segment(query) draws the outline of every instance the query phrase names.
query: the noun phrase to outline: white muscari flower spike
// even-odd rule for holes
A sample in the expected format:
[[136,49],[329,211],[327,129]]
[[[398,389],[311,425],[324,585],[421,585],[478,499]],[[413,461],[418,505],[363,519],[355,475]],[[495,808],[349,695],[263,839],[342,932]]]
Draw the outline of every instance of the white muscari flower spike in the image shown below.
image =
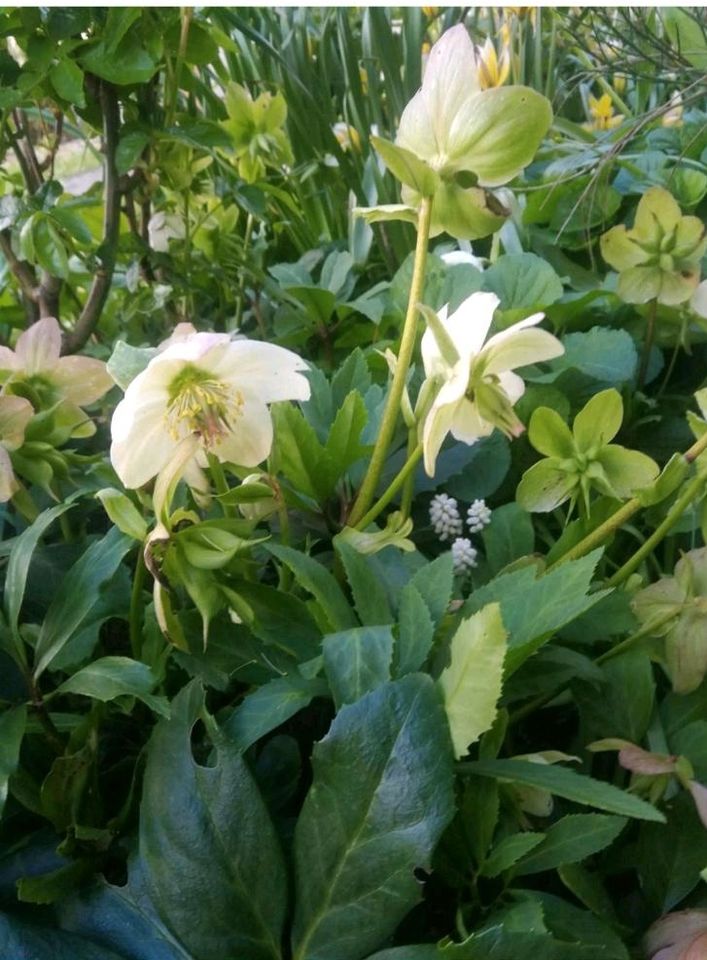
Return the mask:
[[470,539],[458,537],[452,544],[451,548],[453,563],[453,570],[456,575],[464,575],[477,565],[477,560],[478,552],[472,545]]
[[467,522],[470,532],[475,533],[481,532],[491,521],[491,510],[486,504],[484,499],[475,499],[472,503],[467,512]]
[[463,529],[463,523],[458,508],[457,501],[445,493],[441,493],[432,498],[429,510],[430,521],[435,533],[441,541],[449,540],[460,535]]

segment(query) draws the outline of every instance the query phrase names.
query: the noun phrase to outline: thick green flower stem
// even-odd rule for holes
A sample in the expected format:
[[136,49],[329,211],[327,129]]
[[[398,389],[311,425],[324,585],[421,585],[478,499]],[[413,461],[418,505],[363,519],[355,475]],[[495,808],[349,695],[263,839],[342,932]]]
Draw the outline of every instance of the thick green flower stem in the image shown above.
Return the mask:
[[[643,504],[639,498],[634,497],[621,507],[609,518],[553,563],[547,570],[553,569],[562,563],[580,558],[600,546],[642,508]],[[688,464],[694,462],[700,454],[707,450],[707,430],[683,455],[684,459]]]
[[[209,470],[215,488],[218,495],[222,496],[230,491],[222,464],[215,455],[209,453],[207,454]],[[221,500],[221,508],[225,517],[230,517],[234,516],[233,509]]]
[[417,239],[412,280],[396,368],[386,402],[379,431],[368,468],[348,521],[349,526],[359,527],[373,500],[400,412],[401,401],[416,339],[418,310],[417,305],[422,298],[433,198],[423,198],[420,204],[417,227]]
[[[411,452],[402,468],[383,494],[379,499],[356,525],[356,529],[364,529],[377,518],[382,511],[391,501],[409,477],[412,477],[415,468],[423,453],[423,443],[419,443]],[[354,525],[349,522],[349,526]]]
[[129,614],[129,630],[130,644],[132,655],[135,660],[140,660],[142,651],[143,609],[143,593],[145,582],[146,567],[144,560],[144,552],[141,545],[137,555],[133,578]]
[[664,626],[676,617],[674,610],[655,620],[646,624],[637,631],[595,659],[595,664],[600,665],[611,659],[624,653],[640,641],[647,637],[652,636]]
[[607,586],[613,587],[622,583],[638,568],[641,563],[664,538],[679,520],[685,511],[704,489],[705,485],[705,478],[698,474],[685,488],[681,496],[677,499],[664,519],[642,545],[629,559],[607,582]]
[[[414,471],[410,470],[405,479],[401,500],[401,511],[405,520],[408,517],[411,509],[414,491]],[[408,436],[407,455],[409,459],[416,451],[418,444],[418,433],[416,425],[409,429]]]
[[655,335],[656,318],[657,308],[657,300],[654,299],[649,302],[647,316],[647,323],[637,382],[637,389],[642,390],[647,373],[650,357]]

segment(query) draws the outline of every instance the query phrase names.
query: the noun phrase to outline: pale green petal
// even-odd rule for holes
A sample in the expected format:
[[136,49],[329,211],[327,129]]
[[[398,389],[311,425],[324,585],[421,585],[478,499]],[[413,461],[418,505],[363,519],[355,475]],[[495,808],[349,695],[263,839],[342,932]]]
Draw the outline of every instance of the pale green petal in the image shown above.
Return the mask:
[[607,389],[594,395],[577,415],[573,425],[573,433],[578,451],[587,452],[594,447],[606,445],[615,437],[619,430],[623,421],[623,401],[618,391],[614,389]]
[[676,229],[674,246],[670,252],[676,259],[696,263],[700,261],[704,253],[707,242],[705,235],[705,226],[699,218],[692,216],[683,216]]
[[614,270],[621,271],[643,264],[650,259],[651,254],[640,246],[630,235],[623,224],[612,228],[603,235],[600,240],[600,246],[602,257]]
[[57,386],[66,399],[81,406],[94,402],[110,390],[114,385],[113,381],[107,370],[106,365],[103,361],[83,356],[70,356],[60,358],[51,374],[51,382]]
[[697,267],[662,274],[660,290],[658,296],[658,302],[670,306],[674,306],[685,302],[691,298],[698,285],[700,276],[700,269],[698,265]]
[[46,318],[36,322],[20,335],[16,347],[16,367],[28,375],[39,373],[51,370],[59,360],[61,348],[61,331],[57,320],[53,318]]
[[421,88],[405,108],[401,117],[396,143],[435,165],[446,155],[449,133],[459,109],[479,87],[474,49],[466,28],[462,23],[445,32],[432,48],[429,54]]
[[627,269],[620,273],[617,291],[620,298],[629,303],[645,303],[657,297],[660,292],[663,278],[662,273],[658,267],[642,265]]
[[531,162],[552,121],[552,111],[549,101],[542,95],[527,87],[511,86],[490,89],[467,98],[455,117],[449,133],[447,154],[450,167],[455,170],[471,171],[477,175],[481,186],[493,187],[508,183]]
[[4,447],[0,445],[0,503],[4,503],[11,499],[15,492],[19,489],[19,485],[15,477],[10,456]]
[[465,398],[456,408],[451,430],[452,435],[458,440],[470,445],[482,438],[491,434],[495,428],[493,424],[485,420],[480,414],[476,404]]
[[534,410],[530,420],[528,431],[528,438],[535,450],[547,457],[555,457],[561,459],[570,459],[575,455],[575,451],[572,434],[567,424],[556,411],[548,407],[539,407]]
[[[500,205],[489,208],[489,198],[483,189],[477,187],[463,188],[453,181],[441,181],[434,198],[430,236],[435,236],[442,232],[446,232],[457,239],[474,240],[488,236],[498,231],[507,218],[507,214],[502,213]],[[419,203],[419,199],[415,200],[404,189],[403,198],[406,203]]]
[[601,466],[612,489],[620,499],[625,499],[631,496],[635,490],[648,485],[657,478],[659,471],[657,464],[649,457],[641,452],[627,449],[621,446],[612,444],[601,450],[597,456],[597,461]]
[[707,644],[705,640],[707,633],[707,613],[693,606],[684,612],[668,635],[666,641],[666,664],[675,692],[684,695],[692,692],[699,687],[707,673]]
[[550,458],[537,463],[524,473],[516,491],[516,500],[524,509],[533,512],[550,512],[563,503],[571,496],[578,483],[578,476],[559,469],[557,465],[557,460]]
[[484,349],[480,357],[485,374],[499,373],[557,357],[564,353],[564,347],[558,339],[547,331],[535,328],[522,330],[498,342],[492,338]]
[[26,398],[10,395],[0,396],[0,444],[7,449],[12,450],[19,448],[24,441],[25,430],[34,413],[33,407]]
[[682,213],[676,201],[668,191],[661,187],[656,186],[648,189],[643,195],[637,207],[634,227],[632,232],[638,242],[647,245],[652,248],[659,244],[663,236],[672,232],[677,226],[682,217]]

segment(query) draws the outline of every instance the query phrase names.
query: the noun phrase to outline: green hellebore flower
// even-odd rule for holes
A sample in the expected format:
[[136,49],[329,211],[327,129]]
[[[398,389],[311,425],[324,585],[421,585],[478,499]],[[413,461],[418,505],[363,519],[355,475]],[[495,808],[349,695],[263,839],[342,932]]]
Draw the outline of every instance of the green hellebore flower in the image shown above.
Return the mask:
[[601,237],[601,252],[607,263],[619,272],[618,295],[627,303],[645,303],[654,299],[665,305],[676,305],[689,300],[697,288],[700,277],[700,261],[707,247],[704,223],[697,217],[683,215],[676,201],[668,191],[656,186],[646,191],[638,205],[633,229],[628,230],[625,225],[615,226]]
[[520,86],[501,87],[484,90],[480,89],[475,51],[465,27],[459,24],[444,34],[431,50],[421,88],[403,110],[395,145],[375,137],[374,145],[388,167],[403,184],[403,202],[415,209],[423,196],[434,196],[430,235],[434,236],[444,231],[459,239],[474,239],[489,235],[501,226],[508,212],[488,189],[508,183],[531,162],[552,121],[552,111],[548,99],[529,88]]
[[231,137],[240,176],[249,183],[253,183],[265,174],[266,167],[276,167],[293,162],[292,151],[284,129],[287,113],[287,105],[281,93],[272,94],[263,91],[255,100],[245,87],[233,82],[226,87],[225,104],[229,119],[221,122],[221,126]]
[[664,577],[636,594],[632,603],[633,610],[642,625],[648,627],[655,623],[654,636],[665,637],[665,665],[676,693],[688,694],[699,686],[707,673],[707,645],[704,641],[707,634],[707,548],[703,547],[686,553],[676,564],[673,577]]
[[581,495],[589,513],[589,495],[592,488],[602,494],[625,500],[637,489],[649,485],[659,474],[658,466],[650,457],[610,442],[619,431],[623,418],[623,402],[617,390],[609,389],[596,394],[577,415],[571,431],[556,411],[546,407],[537,408],[531,418],[528,434],[532,446],[546,457],[525,472],[517,489],[516,499],[524,509],[534,512],[550,512],[570,498],[573,503]]

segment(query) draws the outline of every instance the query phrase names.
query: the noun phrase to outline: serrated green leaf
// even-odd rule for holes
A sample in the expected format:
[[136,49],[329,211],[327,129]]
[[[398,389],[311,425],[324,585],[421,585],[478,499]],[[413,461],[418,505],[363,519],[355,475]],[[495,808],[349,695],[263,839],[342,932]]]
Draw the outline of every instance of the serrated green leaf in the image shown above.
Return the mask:
[[540,764],[522,760],[505,760],[482,760],[464,763],[462,769],[472,774],[496,778],[539,788],[560,797],[626,817],[663,823],[666,818],[656,808],[635,796],[625,792],[612,785],[555,765]]
[[421,669],[431,650],[435,629],[430,610],[414,582],[408,582],[400,592],[398,615],[398,636],[394,650],[394,661],[393,672],[395,677],[401,677],[409,673]]
[[164,697],[152,695],[152,691],[157,683],[157,678],[147,664],[120,656],[108,656],[97,659],[79,670],[56,688],[55,694],[76,694],[107,702],[121,696],[129,696],[136,697],[161,716],[169,716],[168,701]]
[[366,694],[389,681],[393,649],[392,630],[390,626],[371,626],[357,628],[325,636],[322,646],[326,673],[337,709],[346,704],[354,703]]
[[621,832],[627,821],[622,817],[599,814],[580,814],[567,816],[548,827],[543,842],[534,850],[526,855],[518,865],[516,873],[522,876],[556,868],[565,864],[579,862],[610,845]]
[[545,833],[524,832],[509,835],[502,839],[492,850],[485,862],[481,872],[485,876],[493,878],[510,869],[523,857],[544,841]]
[[234,741],[241,751],[245,751],[253,744],[289,719],[308,705],[315,696],[326,696],[328,692],[326,682],[317,678],[309,679],[295,674],[270,681],[248,695],[223,724],[223,732]]
[[363,625],[379,625],[393,623],[393,616],[385,586],[372,570],[369,560],[339,536],[334,541],[336,549],[342,561],[351,590],[357,613]]
[[278,840],[259,791],[235,744],[219,736],[214,744],[216,762],[207,767],[195,763],[190,743],[193,726],[204,713],[204,692],[193,682],[172,701],[172,719],[159,721],[149,746],[140,819],[140,853],[144,861],[147,885],[160,916],[188,950],[196,957],[246,956],[255,960],[281,960],[280,944],[286,909],[287,879]]
[[503,667],[507,646],[507,634],[501,616],[501,609],[498,603],[492,603],[460,623],[450,643],[450,663],[440,676],[438,682],[443,695],[456,757],[465,756],[469,746],[493,725],[502,687]]
[[444,712],[431,678],[418,674],[384,685],[338,713],[325,739],[315,745],[313,757],[314,778],[295,830],[294,852],[297,896],[293,932],[293,960],[360,960],[382,944],[421,895],[413,871],[428,864],[433,850],[453,814],[452,755]]
[[267,544],[266,548],[290,568],[299,584],[313,595],[321,607],[333,630],[339,631],[358,626],[355,616],[335,578],[326,567],[308,555],[282,545]]

